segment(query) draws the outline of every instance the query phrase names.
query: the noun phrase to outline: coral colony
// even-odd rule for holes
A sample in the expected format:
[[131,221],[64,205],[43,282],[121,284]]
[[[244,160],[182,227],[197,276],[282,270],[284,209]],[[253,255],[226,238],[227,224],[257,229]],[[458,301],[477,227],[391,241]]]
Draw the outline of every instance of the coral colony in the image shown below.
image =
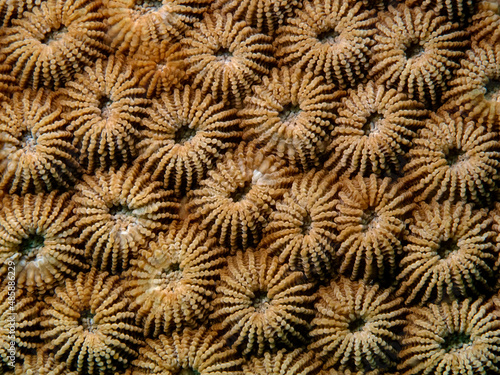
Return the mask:
[[0,0],[0,375],[500,375],[500,3],[491,0]]

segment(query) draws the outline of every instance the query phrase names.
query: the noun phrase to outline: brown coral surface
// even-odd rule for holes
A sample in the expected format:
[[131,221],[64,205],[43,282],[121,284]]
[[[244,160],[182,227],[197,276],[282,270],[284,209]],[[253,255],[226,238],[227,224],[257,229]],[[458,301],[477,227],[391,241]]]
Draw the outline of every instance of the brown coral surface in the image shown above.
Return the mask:
[[159,98],[163,92],[166,92],[175,87],[179,86],[185,75],[185,63],[181,60],[175,60],[175,53],[179,51],[180,45],[179,43],[172,45],[166,41],[159,44],[150,42],[141,46],[143,47],[128,60],[134,67],[140,86],[146,88],[146,96],[149,98]]
[[187,29],[203,15],[210,4],[210,0],[104,0],[109,25],[108,36],[111,47],[121,53],[133,54],[146,44],[151,43],[158,45],[164,42],[171,42],[180,38]]
[[[0,375],[491,375],[500,374],[500,259],[500,117],[499,112],[500,4],[493,0],[0,0]],[[14,299],[3,294],[15,281]],[[13,309],[18,311],[16,324],[8,326]],[[12,342],[10,326],[17,331]]]
[[35,296],[30,296],[19,291],[16,292],[15,281],[8,278],[9,282],[4,285],[0,294],[0,372],[3,370],[7,371],[15,363],[17,359],[28,353],[40,350],[41,343],[40,336],[42,330],[41,323],[43,319],[40,312],[47,306]]
[[494,273],[498,259],[498,251],[490,220],[485,210],[474,210],[472,206],[460,202],[456,204],[447,201],[442,204],[435,203],[429,204],[421,204],[415,211],[403,251],[404,255],[401,261],[401,271],[397,278],[401,280],[401,286],[397,294],[405,296],[407,302],[418,301],[425,304],[427,301],[438,302],[445,300],[475,296],[490,289],[494,279]]
[[444,200],[448,198],[481,204],[491,202],[494,197],[497,182],[499,178],[500,158],[500,146],[498,132],[488,130],[479,124],[472,121],[463,119],[460,115],[451,114],[447,112],[431,113],[431,118],[427,121],[425,126],[414,140],[414,146],[408,153],[408,162],[405,166],[406,179],[411,191],[415,192],[418,200]]
[[445,93],[444,98],[447,102],[444,107],[451,110],[457,109],[461,111],[466,118],[483,125],[489,129],[498,132],[500,129],[500,44],[496,43],[490,44],[484,41],[478,44],[474,44],[462,61],[460,69],[456,72],[456,77],[449,83],[450,89]]
[[401,251],[401,243],[405,228],[405,215],[411,210],[413,205],[409,200],[410,197],[403,193],[398,186],[393,184],[389,178],[381,179],[373,174],[366,178],[358,175],[352,179],[345,179],[341,181],[341,190],[339,194],[339,201],[336,207],[337,213],[335,219],[337,233],[337,240],[340,244],[336,254],[341,258],[339,272],[349,276],[354,279],[363,278],[365,281],[375,279],[381,280],[394,273],[396,266],[396,254]]
[[233,14],[236,20],[243,20],[248,24],[255,28],[260,32],[266,33],[273,36],[278,26],[285,22],[286,18],[291,16],[295,10],[300,4],[300,0],[281,0],[277,1],[273,0],[215,0],[212,9],[219,9],[224,13],[229,13]]
[[387,175],[400,169],[400,159],[411,145],[412,138],[416,135],[416,131],[423,127],[426,113],[422,104],[414,100],[409,100],[405,94],[399,93],[394,89],[387,89],[370,81],[365,85],[359,85],[357,90],[352,90],[343,101],[332,132],[332,139],[327,148],[327,153],[332,153],[325,166],[343,174],[348,175],[359,173],[363,175],[374,173],[380,174],[384,171]]
[[310,351],[306,351],[299,348],[292,351],[282,350],[275,353],[267,352],[266,351],[262,357],[253,357],[243,365],[244,375],[279,375],[283,374],[292,375],[316,374],[321,366],[321,362],[316,357],[314,352]]
[[446,15],[449,21],[456,22],[458,21],[462,23],[467,21],[467,18],[471,16],[477,2],[479,1],[469,0],[406,0],[406,4],[410,6],[418,6],[425,10],[431,9],[436,12],[442,14]]
[[485,39],[493,45],[500,40],[500,3],[495,0],[491,0],[489,1],[483,1],[478,4],[476,13],[472,17],[468,30],[471,34],[472,41],[477,43]]
[[[14,374],[17,375],[78,375],[78,372],[69,370],[67,364],[63,362],[58,362],[54,359],[54,355],[47,350],[39,350],[34,354],[29,354],[24,357],[22,365],[16,367]],[[6,374],[11,375],[8,371]]]
[[218,339],[217,332],[204,326],[194,330],[187,328],[181,331],[176,331],[169,335],[162,335],[156,340],[148,339],[146,346],[141,349],[139,358],[133,362],[133,366],[127,375],[175,375],[179,374],[220,375],[244,375],[240,369],[242,361],[236,354],[236,350],[227,346],[225,342]]

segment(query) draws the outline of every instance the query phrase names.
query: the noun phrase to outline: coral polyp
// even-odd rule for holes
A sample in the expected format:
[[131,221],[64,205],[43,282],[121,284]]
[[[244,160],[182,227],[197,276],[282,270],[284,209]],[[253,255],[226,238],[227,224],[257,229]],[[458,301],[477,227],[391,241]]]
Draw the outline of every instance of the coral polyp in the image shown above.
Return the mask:
[[126,64],[120,56],[112,56],[107,60],[98,60],[93,68],[87,67],[84,73],[78,75],[62,89],[60,102],[63,107],[63,116],[69,123],[68,128],[74,135],[74,145],[80,150],[80,162],[89,173],[93,172],[98,167],[118,166],[131,161],[137,156],[136,143],[140,135],[138,127],[140,122],[146,111],[146,107],[149,102],[143,96],[145,89],[139,86],[131,66]]
[[87,269],[88,265],[84,261],[83,252],[80,248],[78,238],[80,234],[75,225],[77,219],[73,214],[74,205],[69,194],[54,191],[49,194],[28,194],[24,196],[12,195],[5,196],[1,202],[0,219],[0,258],[2,262],[0,269],[0,276],[5,277],[14,273],[18,287],[32,292],[38,290],[43,292],[60,282],[67,276],[74,277],[78,271]]
[[290,264],[292,270],[301,270],[308,278],[328,278],[335,268],[337,246],[337,226],[334,219],[337,215],[336,206],[338,202],[337,194],[340,186],[333,183],[335,175],[329,175],[324,171],[317,171],[313,170],[295,181],[290,192],[286,194],[281,202],[277,204],[276,210],[272,212],[268,224],[264,230],[264,237],[258,246],[279,257],[280,262]]
[[104,41],[106,27],[103,14],[100,8],[103,3],[99,0],[49,0],[41,2],[29,12],[21,13],[21,17],[11,20],[12,26],[2,29],[2,37],[0,41],[0,60],[12,68],[11,73],[17,80],[21,87],[59,87],[71,79],[75,72],[81,71],[84,67],[91,64],[99,58],[103,58],[111,51]]
[[42,313],[46,318],[43,322],[44,331],[40,337],[49,340],[44,347],[54,353],[56,363],[65,362],[70,369],[80,374],[85,373],[92,375],[105,374],[124,368],[139,353],[133,346],[140,345],[142,337],[142,328],[134,324],[134,313],[128,310],[129,300],[123,295],[127,287],[117,276],[109,276],[106,272],[100,273],[95,268],[87,273],[80,273],[75,280],[67,280],[64,287],[60,287],[56,289],[53,296],[48,298],[47,302],[50,307],[46,308]]
[[80,166],[76,158],[77,150],[72,144],[71,134],[67,129],[67,121],[61,117],[61,106],[54,106],[52,93],[42,90],[33,91],[25,89],[24,93],[16,92],[11,100],[5,100],[0,111],[0,188],[12,193],[37,193],[54,190],[59,187],[68,188],[76,181],[80,171]]
[[459,30],[457,24],[447,22],[446,17],[440,16],[432,11],[424,11],[418,7],[412,8],[401,4],[398,8],[391,8],[389,12],[383,15],[377,26],[379,31],[374,37],[376,43],[373,48],[373,59],[374,63],[371,69],[371,75],[375,77],[377,83],[386,85],[408,93],[409,98],[435,105],[441,101],[440,97],[446,89],[446,84],[451,78],[453,73],[459,66],[458,61],[464,55],[463,50],[468,46],[467,33]]
[[241,248],[246,248],[257,244],[262,235],[262,229],[266,223],[273,207],[291,185],[296,169],[287,166],[285,162],[274,156],[268,156],[251,145],[246,147],[242,144],[235,152],[226,154],[225,158],[217,163],[217,168],[209,172],[207,178],[200,182],[200,188],[192,191],[189,197],[188,205],[190,211],[195,212],[195,216],[200,217],[201,227],[208,230],[210,235],[216,236],[222,244],[234,250]]
[[163,94],[158,100],[154,100],[148,112],[148,118],[143,122],[142,141],[137,145],[141,150],[139,160],[144,162],[145,170],[150,171],[153,179],[163,181],[165,188],[172,189],[179,195],[193,189],[205,176],[208,170],[212,168],[219,157],[226,150],[236,146],[240,137],[239,123],[234,109],[228,109],[223,103],[214,101],[211,95],[203,95],[201,91],[187,86],[182,91],[177,89],[172,92]]
[[405,313],[401,299],[393,298],[389,290],[380,290],[377,285],[369,285],[362,282],[352,282],[346,279],[340,279],[319,290],[319,300],[316,306],[316,316],[312,323],[313,328],[311,332],[312,342],[309,348],[319,352],[320,357],[324,358],[326,368],[334,368],[341,371],[349,370],[354,371],[369,371],[379,369],[389,369],[394,366],[400,339],[398,333],[405,322],[403,318]]
[[[466,299],[462,302],[445,303],[412,309],[408,318],[408,324],[405,329],[406,337],[403,341],[403,349],[400,355],[402,359],[401,369],[403,375],[430,374],[440,374],[460,375],[470,372],[480,374],[498,373],[500,369],[500,347],[499,343],[500,329],[500,317],[495,313],[493,303],[487,302],[481,298],[477,300]],[[414,360],[419,357],[419,361]]]
[[204,94],[211,93],[216,100],[221,100],[236,107],[240,107],[245,97],[250,93],[251,85],[260,82],[263,76],[268,74],[271,65],[275,60],[272,53],[271,38],[267,35],[259,33],[244,21],[236,21],[232,14],[216,13],[206,15],[202,22],[198,23],[193,30],[186,33],[186,37],[181,42],[183,46],[177,57],[185,61],[187,68],[187,75],[191,77],[194,85],[200,87]]
[[328,144],[339,104],[343,91],[335,91],[335,86],[326,84],[320,77],[314,77],[312,73],[304,74],[299,70],[291,70],[287,68],[273,69],[269,78],[264,76],[262,84],[254,88],[254,95],[246,98],[244,107],[238,114],[242,117],[243,139],[252,140],[257,146],[286,160],[292,165],[306,170],[313,166],[318,166]]
[[250,353],[256,353],[259,357],[267,349],[273,350],[281,345],[293,347],[295,342],[304,342],[309,328],[309,320],[312,316],[313,312],[311,304],[314,300],[312,293],[313,284],[304,281],[300,272],[290,270],[288,265],[279,265],[277,258],[268,255],[266,251],[248,250],[244,253],[240,252],[228,260],[228,266],[221,276],[221,280],[214,303],[216,310],[210,318],[221,322],[221,328],[226,331],[225,335],[245,354]]
[[373,36],[375,32],[375,22],[374,11],[365,11],[361,2],[353,2],[349,0],[315,0],[311,1],[305,1],[302,9],[297,10],[295,17],[289,18],[288,22],[277,31],[277,37],[275,43],[277,49],[276,53],[281,64],[295,66],[301,70],[325,77],[328,83],[334,83],[343,89],[353,86],[365,77],[371,53],[370,49],[373,45]]
[[137,309],[137,320],[144,328],[147,336],[157,336],[162,332],[169,331],[173,328],[192,327],[205,319],[210,309],[210,304],[215,295],[214,289],[222,268],[225,264],[225,249],[218,246],[215,238],[208,238],[206,231],[200,231],[196,224],[172,222],[169,232],[160,234],[157,241],[149,244],[149,249],[142,250],[136,259],[131,260],[132,266],[128,273],[131,289],[129,293],[132,299],[131,308]]
[[138,167],[129,168],[125,166],[117,170],[104,171],[99,170],[93,175],[85,175],[80,183],[76,187],[78,192],[74,199],[76,203],[75,213],[78,220],[76,224],[81,230],[81,237],[85,242],[85,254],[94,267],[116,273],[127,270],[130,260],[137,256],[139,248],[143,246],[161,230],[167,229],[168,221],[178,218],[178,204],[171,191],[164,190],[159,182],[150,181],[150,177],[147,173],[141,175]]

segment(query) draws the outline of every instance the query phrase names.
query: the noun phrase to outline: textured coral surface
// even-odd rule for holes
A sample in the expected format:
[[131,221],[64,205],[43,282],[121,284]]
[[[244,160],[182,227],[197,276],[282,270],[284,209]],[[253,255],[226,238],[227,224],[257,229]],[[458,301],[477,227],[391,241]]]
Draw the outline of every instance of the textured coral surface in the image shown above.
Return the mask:
[[495,0],[0,0],[0,375],[500,375],[500,3]]

